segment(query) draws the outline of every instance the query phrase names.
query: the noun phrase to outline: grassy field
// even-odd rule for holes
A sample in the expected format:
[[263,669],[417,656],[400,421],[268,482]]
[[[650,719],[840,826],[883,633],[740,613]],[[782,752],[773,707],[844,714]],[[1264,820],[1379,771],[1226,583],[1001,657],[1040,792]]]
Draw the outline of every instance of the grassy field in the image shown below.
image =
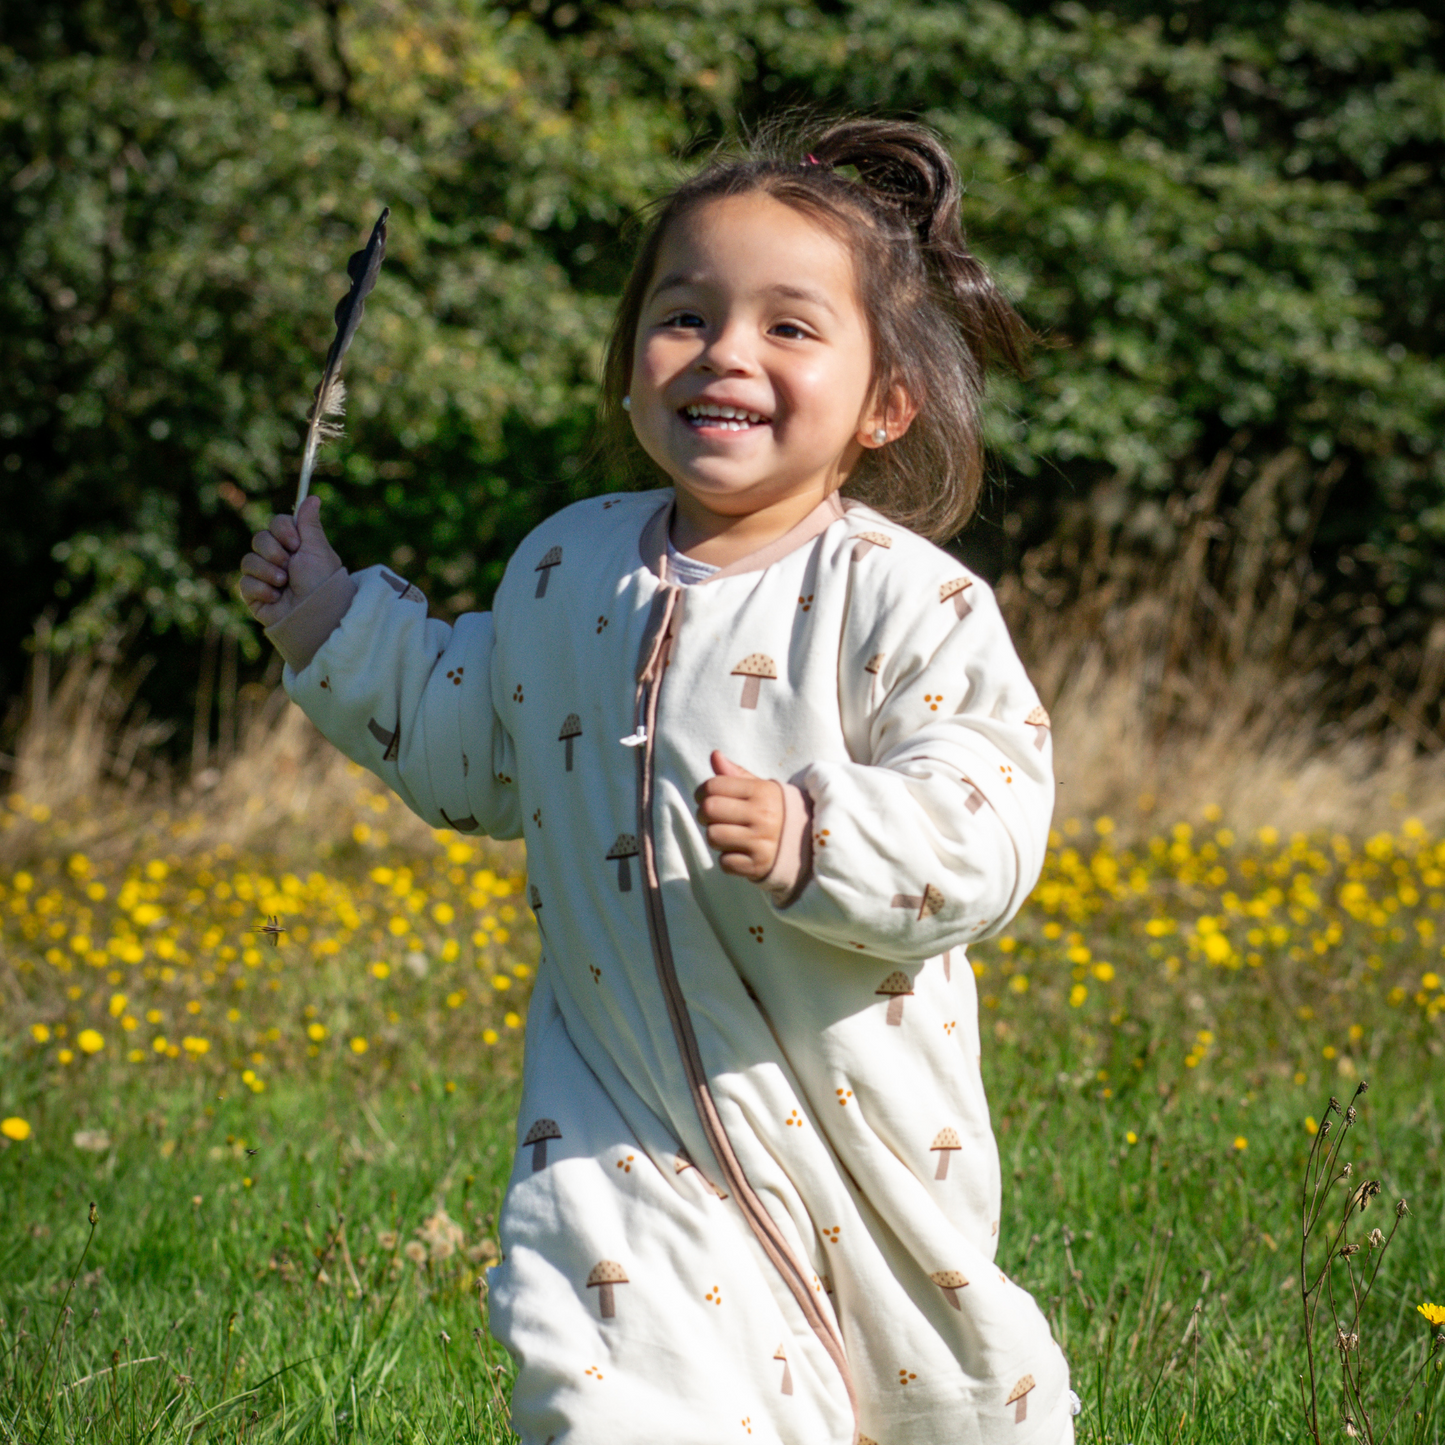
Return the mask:
[[[308,859],[188,849],[182,826],[154,818],[127,845],[87,855],[39,805],[12,796],[3,815],[17,844],[0,883],[0,1441],[505,1441],[509,1363],[486,1329],[484,1278],[513,1147],[521,1026],[537,950],[516,853],[491,854],[452,835],[398,843],[379,830],[393,804],[358,783],[362,823]],[[1333,1093],[1344,1105],[1368,1076],[1356,1124],[1330,1119],[1353,1177],[1382,1185],[1351,1228],[1362,1254],[1327,1266],[1338,1300],[1382,1257],[1366,1234],[1398,1224],[1348,1355],[1380,1402],[1355,1428],[1379,1441],[1405,1377],[1426,1365],[1390,1439],[1439,1442],[1445,1410],[1424,1304],[1445,1304],[1445,939],[1445,845],[1408,820],[1376,838],[1235,836],[1206,815],[1124,848],[1107,818],[1063,823],[1038,890],[1008,936],[973,951],[984,1008],[985,1067],[1005,1168],[1000,1264],[1040,1299],[1073,1363],[1081,1440],[1166,1444],[1303,1440],[1299,1377],[1306,1363],[1299,1297],[1301,1179]],[[1320,1315],[1321,1438],[1343,1438],[1334,1327]]]

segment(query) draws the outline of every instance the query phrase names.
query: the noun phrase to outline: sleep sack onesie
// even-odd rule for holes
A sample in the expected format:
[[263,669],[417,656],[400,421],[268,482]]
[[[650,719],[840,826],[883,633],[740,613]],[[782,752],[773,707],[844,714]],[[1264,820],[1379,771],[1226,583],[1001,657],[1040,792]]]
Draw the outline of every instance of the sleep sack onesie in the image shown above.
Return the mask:
[[[384,567],[336,574],[270,634],[288,659],[285,687],[329,738],[437,827],[527,841],[530,898],[544,947],[528,1017],[518,1151],[499,1226],[503,1260],[490,1274],[491,1327],[518,1362],[512,1421],[527,1445],[701,1445],[748,1440],[803,1445],[1065,1445],[1073,1439],[1066,1362],[1034,1300],[995,1266],[1001,1181],[980,1074],[976,992],[965,946],[1004,927],[1036,882],[1054,799],[1048,719],[1012,647],[992,592],[949,555],[868,508],[833,497],[776,543],[690,587],[670,582],[665,556],[673,495],[655,492],[588,499],[544,522],[513,556],[490,613],[429,620],[423,594]],[[762,886],[723,873],[694,811],[713,748],[784,787],[786,824],[777,864]]]

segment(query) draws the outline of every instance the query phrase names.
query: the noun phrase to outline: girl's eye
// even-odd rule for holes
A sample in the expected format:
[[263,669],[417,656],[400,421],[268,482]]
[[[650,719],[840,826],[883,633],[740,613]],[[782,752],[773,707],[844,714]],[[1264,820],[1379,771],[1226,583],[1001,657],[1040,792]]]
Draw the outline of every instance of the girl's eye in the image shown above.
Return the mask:
[[795,323],[777,323],[773,329],[774,333],[782,336],[786,339],[805,339],[809,334],[804,328]]
[[661,324],[666,327],[687,328],[700,327],[705,324],[702,319],[697,313],[686,310],[679,310],[666,316]]

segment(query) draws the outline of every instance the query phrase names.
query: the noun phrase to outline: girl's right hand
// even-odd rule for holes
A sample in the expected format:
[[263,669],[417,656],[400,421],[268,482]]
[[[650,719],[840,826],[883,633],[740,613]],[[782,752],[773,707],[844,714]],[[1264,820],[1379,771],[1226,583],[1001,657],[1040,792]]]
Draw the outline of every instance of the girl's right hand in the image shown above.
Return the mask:
[[251,550],[241,562],[240,594],[254,618],[268,628],[278,624],[343,566],[341,560],[327,539],[319,519],[320,499],[313,494],[303,502],[296,517],[281,514],[272,517],[267,530],[253,535]]

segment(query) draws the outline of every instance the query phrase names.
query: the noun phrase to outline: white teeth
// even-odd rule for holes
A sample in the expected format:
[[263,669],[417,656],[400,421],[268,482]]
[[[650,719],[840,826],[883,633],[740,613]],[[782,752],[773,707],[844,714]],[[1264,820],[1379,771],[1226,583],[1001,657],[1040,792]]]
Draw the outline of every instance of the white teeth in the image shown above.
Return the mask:
[[743,430],[749,425],[763,424],[767,419],[760,414],[728,406],[705,403],[691,405],[685,408],[685,413],[690,420],[708,419],[726,423],[723,429],[732,430]]

